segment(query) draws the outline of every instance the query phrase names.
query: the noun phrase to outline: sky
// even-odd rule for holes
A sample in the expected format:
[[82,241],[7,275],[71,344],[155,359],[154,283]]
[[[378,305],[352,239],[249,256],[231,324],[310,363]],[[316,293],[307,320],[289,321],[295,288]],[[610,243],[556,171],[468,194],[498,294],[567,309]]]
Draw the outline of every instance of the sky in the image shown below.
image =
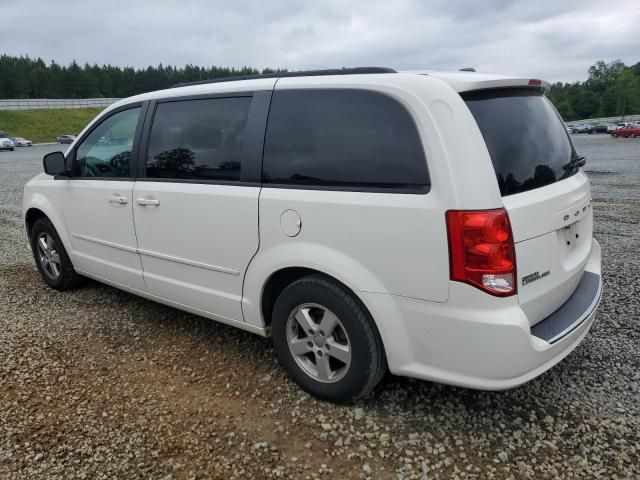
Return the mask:
[[141,67],[158,64],[242,67],[303,69],[366,66],[387,66],[398,70],[475,68],[479,71],[535,77],[551,81],[572,82],[586,80],[588,67],[599,60],[610,61],[620,59],[628,65],[640,62],[640,0],[385,0],[266,0],[260,1],[238,0],[225,1],[209,0],[98,0],[0,0],[0,54],[27,55],[66,64],[71,62]]

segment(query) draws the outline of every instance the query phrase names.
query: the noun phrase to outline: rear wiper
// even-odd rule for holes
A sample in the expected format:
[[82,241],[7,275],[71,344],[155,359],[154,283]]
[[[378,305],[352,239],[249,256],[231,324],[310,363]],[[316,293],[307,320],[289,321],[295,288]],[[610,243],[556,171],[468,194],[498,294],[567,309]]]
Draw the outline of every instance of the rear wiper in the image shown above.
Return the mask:
[[568,163],[563,166],[563,169],[566,170],[582,167],[586,164],[586,160],[584,156],[577,156],[573,158]]

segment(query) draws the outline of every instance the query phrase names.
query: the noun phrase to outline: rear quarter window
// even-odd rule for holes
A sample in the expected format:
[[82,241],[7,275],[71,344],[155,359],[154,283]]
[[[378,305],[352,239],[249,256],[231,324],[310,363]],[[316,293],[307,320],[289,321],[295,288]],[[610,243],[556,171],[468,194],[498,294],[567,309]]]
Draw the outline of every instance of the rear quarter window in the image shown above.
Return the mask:
[[570,163],[576,154],[563,122],[549,100],[539,91],[528,89],[494,89],[462,93],[462,96],[474,117],[483,136],[491,158],[502,197],[534,189],[557,182],[576,173],[579,169]]
[[350,189],[410,190],[423,193],[428,189],[429,179],[424,151],[414,122],[408,111],[393,98],[377,92],[345,89],[276,90],[272,98],[268,121],[263,162],[263,183],[270,184],[327,187]]

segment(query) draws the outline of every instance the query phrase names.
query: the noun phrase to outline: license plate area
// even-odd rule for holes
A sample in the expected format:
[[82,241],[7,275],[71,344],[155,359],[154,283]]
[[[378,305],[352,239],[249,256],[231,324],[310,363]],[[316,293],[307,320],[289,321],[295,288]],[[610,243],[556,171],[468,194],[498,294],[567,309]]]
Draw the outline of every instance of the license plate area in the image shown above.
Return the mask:
[[578,246],[585,239],[581,239],[580,232],[581,232],[580,225],[580,221],[577,221],[569,225],[562,228],[560,233],[560,237],[563,241],[566,250],[571,251],[575,250]]

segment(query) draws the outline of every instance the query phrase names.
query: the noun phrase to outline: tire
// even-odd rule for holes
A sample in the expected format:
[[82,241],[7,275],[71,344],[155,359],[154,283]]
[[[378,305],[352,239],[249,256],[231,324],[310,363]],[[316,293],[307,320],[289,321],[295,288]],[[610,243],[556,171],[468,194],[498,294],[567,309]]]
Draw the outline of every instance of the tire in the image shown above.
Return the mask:
[[636,134],[635,133],[631,133],[630,136],[632,138],[636,138]]
[[[276,301],[272,314],[272,333],[275,350],[281,364],[293,380],[306,391],[321,399],[341,403],[348,402],[368,395],[378,384],[386,372],[386,362],[382,341],[373,321],[354,294],[337,282],[321,275],[310,275],[294,282],[285,288]],[[298,347],[298,354],[293,353],[293,345]],[[323,325],[328,329],[324,333]]]
[[[55,229],[49,219],[45,218],[39,218],[34,224],[31,230],[31,247],[36,265],[43,279],[51,288],[62,291],[72,289],[78,287],[82,282],[84,278],[75,272],[73,265]],[[41,243],[43,240],[47,247],[46,249]]]
[[618,134],[613,133],[612,136],[614,138],[618,138]]

